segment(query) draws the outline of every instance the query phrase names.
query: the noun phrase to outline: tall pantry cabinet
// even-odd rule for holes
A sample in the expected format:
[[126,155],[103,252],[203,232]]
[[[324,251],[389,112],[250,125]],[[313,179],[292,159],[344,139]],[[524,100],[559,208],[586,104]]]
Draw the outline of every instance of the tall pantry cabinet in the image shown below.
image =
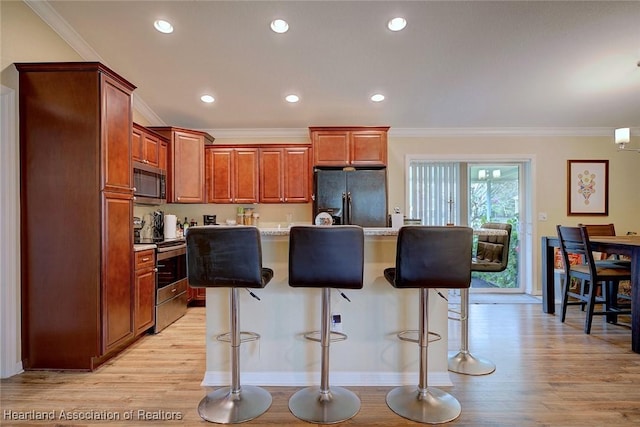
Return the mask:
[[132,93],[135,87],[102,64],[92,62],[66,63],[15,64],[19,72],[21,187],[22,358],[25,369],[94,369],[130,341],[134,335],[134,319],[132,237],[133,194],[131,157],[132,111]]

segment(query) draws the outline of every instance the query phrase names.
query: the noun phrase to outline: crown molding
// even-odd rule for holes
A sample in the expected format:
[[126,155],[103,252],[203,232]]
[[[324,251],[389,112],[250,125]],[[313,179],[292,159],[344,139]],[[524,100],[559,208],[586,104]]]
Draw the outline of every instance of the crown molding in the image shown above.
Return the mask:
[[540,137],[563,136],[578,136],[582,137],[609,136],[613,135],[614,129],[605,127],[574,128],[564,127],[551,128],[537,127],[498,127],[496,128],[404,128],[390,129],[389,135],[396,137],[459,137],[464,136],[473,137],[496,136]]
[[200,130],[209,133],[217,139],[224,138],[232,139],[249,138],[302,138],[309,139],[309,132],[308,128],[242,128],[233,129],[229,128],[223,129],[198,129]]
[[147,103],[139,96],[134,92],[133,95],[133,105],[135,110],[148,120],[151,126],[167,126],[168,124],[149,107]]
[[[498,137],[592,137],[613,136],[614,129],[606,127],[572,128],[564,127],[550,128],[516,127],[509,128],[390,128],[389,137],[409,137],[413,138],[428,137],[485,137],[489,136]],[[308,128],[239,128],[237,129],[200,129],[218,138],[308,138]]]

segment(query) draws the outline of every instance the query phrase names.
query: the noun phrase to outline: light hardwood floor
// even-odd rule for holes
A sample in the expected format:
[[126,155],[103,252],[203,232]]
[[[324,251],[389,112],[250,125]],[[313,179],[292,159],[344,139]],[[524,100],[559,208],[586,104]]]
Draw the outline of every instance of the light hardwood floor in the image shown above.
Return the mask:
[[[467,376],[451,373],[454,386],[445,388],[461,402],[463,414],[449,425],[463,426],[640,426],[640,355],[630,351],[630,331],[627,327],[604,324],[602,317],[595,317],[591,336],[583,334],[583,315],[577,307],[570,307],[567,323],[561,324],[558,316],[542,314],[540,304],[471,304],[471,352],[495,361],[497,371],[488,376]],[[1,381],[1,425],[94,425],[99,423],[61,419],[61,410],[69,416],[88,414],[120,416],[120,421],[100,422],[104,426],[213,425],[199,418],[195,408],[205,392],[200,386],[205,369],[204,338],[204,308],[191,308],[186,316],[158,335],[146,336],[116,358],[92,373],[54,372],[27,372]],[[387,408],[384,397],[391,387],[351,387],[362,399],[361,411],[344,425],[370,426],[419,425],[399,417]],[[268,412],[244,425],[311,425],[294,418],[288,410],[287,400],[297,387],[265,387],[273,394],[273,404]],[[56,421],[41,423],[12,421],[7,418],[7,410],[14,414],[32,410],[39,413],[55,411]],[[150,418],[160,416],[170,419],[172,412],[179,413],[180,421],[140,420],[139,410]],[[458,323],[451,323],[450,349],[458,349]],[[133,420],[123,419],[133,413]]]

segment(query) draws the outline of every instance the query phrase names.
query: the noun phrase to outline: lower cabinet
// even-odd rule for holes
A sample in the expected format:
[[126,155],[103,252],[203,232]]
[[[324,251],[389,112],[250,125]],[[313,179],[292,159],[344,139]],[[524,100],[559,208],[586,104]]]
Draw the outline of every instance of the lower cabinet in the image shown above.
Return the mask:
[[205,306],[206,298],[206,288],[195,288],[189,287],[189,305],[194,306]]
[[155,255],[155,250],[152,249],[135,252],[135,277],[134,281],[135,297],[134,303],[135,305],[134,315],[135,329],[135,335],[137,336],[152,328],[155,324],[155,288],[156,278]]

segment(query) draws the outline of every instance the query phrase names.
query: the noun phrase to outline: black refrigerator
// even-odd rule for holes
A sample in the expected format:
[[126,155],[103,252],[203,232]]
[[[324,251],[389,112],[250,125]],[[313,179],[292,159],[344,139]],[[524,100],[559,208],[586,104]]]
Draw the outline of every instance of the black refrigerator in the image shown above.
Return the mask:
[[354,169],[350,168],[345,170],[339,169],[314,169],[314,218],[321,212],[327,212],[333,216],[335,224],[351,224],[366,227],[388,227],[387,194],[386,168],[374,169]]

